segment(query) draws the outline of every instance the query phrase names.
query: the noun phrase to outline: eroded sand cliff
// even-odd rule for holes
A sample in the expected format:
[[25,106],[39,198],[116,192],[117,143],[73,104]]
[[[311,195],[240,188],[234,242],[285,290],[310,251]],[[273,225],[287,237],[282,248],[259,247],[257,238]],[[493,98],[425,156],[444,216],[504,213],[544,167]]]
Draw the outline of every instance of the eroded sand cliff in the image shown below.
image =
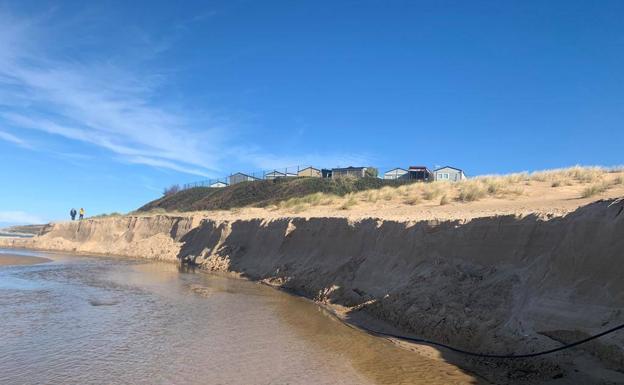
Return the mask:
[[[614,326],[624,321],[624,263],[624,200],[597,201],[562,217],[551,217],[542,215],[498,216],[461,220],[401,222],[392,220],[328,218],[298,218],[217,220],[201,215],[183,215],[131,216],[52,224],[34,239],[0,239],[0,246],[110,254],[164,260],[191,262],[209,270],[233,272],[291,290],[321,302],[345,306],[347,318],[383,320],[404,332],[472,350],[501,353],[526,353],[556,346],[558,341],[569,342]],[[610,335],[583,348],[609,368],[624,371],[624,333]],[[546,375],[557,374],[561,367],[547,366]]]

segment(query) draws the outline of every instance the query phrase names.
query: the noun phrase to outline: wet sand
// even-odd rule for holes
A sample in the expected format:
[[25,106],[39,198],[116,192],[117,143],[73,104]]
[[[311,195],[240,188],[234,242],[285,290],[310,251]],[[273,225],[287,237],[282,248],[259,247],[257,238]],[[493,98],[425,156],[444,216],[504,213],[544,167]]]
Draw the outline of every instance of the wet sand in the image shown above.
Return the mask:
[[0,266],[13,265],[27,265],[51,262],[52,260],[47,258],[30,256],[19,255],[7,254],[0,254]]
[[192,269],[167,263],[143,262],[113,258],[45,254],[57,263],[0,270],[0,318],[5,320],[0,335],[0,385],[31,385],[63,384],[68,385],[125,384],[148,385],[157,384],[200,385],[254,384],[385,385],[407,384],[448,385],[487,384],[488,382],[447,362],[418,356],[383,339],[376,338],[338,322],[335,317],[312,302],[246,280],[229,278],[225,275],[197,273]]

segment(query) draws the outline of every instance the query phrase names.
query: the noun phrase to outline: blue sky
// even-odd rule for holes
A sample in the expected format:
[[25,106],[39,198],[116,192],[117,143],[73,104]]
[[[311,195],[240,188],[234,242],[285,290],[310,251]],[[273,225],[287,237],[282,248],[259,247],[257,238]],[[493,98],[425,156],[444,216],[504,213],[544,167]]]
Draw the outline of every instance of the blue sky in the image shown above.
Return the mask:
[[88,214],[129,211],[160,195],[164,186],[245,171],[311,164],[320,167],[372,165],[382,169],[413,164],[458,166],[471,175],[542,169],[574,165],[614,165],[623,163],[624,119],[624,1],[240,1],[222,1],[147,2],[15,1],[0,4],[0,223],[36,222],[66,218],[70,207],[85,207]]

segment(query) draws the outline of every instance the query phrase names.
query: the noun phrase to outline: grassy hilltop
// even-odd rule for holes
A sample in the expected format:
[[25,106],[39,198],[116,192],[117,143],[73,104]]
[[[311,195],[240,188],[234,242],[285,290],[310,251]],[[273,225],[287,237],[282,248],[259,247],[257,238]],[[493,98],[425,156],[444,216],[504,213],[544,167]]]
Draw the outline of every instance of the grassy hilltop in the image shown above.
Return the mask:
[[357,179],[351,178],[332,179],[316,178],[285,178],[279,179],[244,182],[222,188],[197,187],[181,191],[150,202],[138,209],[140,212],[157,210],[178,211],[223,210],[248,206],[264,207],[286,201],[293,198],[299,198],[319,193],[339,197],[352,193],[385,187],[397,187],[405,184],[405,182],[368,178]]
[[242,210],[267,210],[275,214],[287,215],[305,213],[317,215],[330,215],[348,210],[354,214],[385,216],[429,213],[433,216],[462,216],[466,210],[473,210],[475,215],[485,210],[491,213],[504,212],[527,212],[533,210],[547,213],[553,208],[565,211],[601,197],[620,197],[624,195],[624,168],[581,167],[504,175],[493,175],[481,176],[455,183],[447,182],[434,182],[430,183],[389,181],[375,178],[352,179],[348,178],[334,180],[317,178],[282,179],[245,182],[223,188],[192,188],[154,200],[140,208],[138,212],[175,212],[228,210],[232,212]]

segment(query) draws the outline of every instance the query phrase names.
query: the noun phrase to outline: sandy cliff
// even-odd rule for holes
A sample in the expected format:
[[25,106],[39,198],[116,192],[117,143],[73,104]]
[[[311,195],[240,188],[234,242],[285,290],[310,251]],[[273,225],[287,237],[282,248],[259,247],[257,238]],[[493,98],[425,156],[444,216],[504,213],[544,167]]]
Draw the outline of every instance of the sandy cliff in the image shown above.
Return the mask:
[[[109,218],[54,224],[42,230],[42,235],[32,239],[0,240],[0,246],[5,246],[113,254],[162,260],[184,260],[212,270],[236,272],[251,279],[260,280],[289,289],[318,301],[346,306],[349,310],[347,317],[356,320],[362,316],[386,321],[405,332],[473,350],[501,353],[524,353],[557,346],[556,341],[572,341],[624,322],[624,263],[624,201],[612,199],[592,203],[562,217],[540,215],[498,216],[460,220],[402,222],[393,220],[328,218],[296,218],[217,220],[201,215],[167,215]],[[624,333],[610,335],[584,348],[611,368],[624,371]]]

